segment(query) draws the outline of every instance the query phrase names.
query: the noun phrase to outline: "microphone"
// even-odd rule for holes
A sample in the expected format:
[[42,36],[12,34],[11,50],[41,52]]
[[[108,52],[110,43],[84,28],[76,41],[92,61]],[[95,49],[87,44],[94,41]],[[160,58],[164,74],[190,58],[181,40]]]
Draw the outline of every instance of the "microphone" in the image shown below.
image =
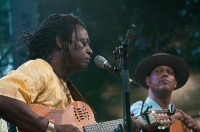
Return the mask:
[[[94,63],[99,67],[107,70],[113,74],[120,77],[122,76],[120,71],[114,67],[103,57],[99,55],[97,55],[94,59]],[[133,80],[129,78],[129,82],[133,85],[137,87],[139,87]]]

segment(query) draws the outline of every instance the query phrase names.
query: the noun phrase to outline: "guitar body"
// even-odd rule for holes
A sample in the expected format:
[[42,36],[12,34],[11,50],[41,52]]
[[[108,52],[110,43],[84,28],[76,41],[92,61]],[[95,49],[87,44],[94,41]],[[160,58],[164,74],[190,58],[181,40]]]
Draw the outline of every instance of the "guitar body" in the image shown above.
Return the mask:
[[54,110],[48,107],[41,105],[36,104],[30,105],[31,110],[32,110],[37,114],[45,118],[51,120],[49,121],[59,125],[64,124],[71,124],[77,127],[83,132],[83,126],[91,124],[95,124],[96,122],[94,117],[93,112],[89,106],[85,103],[80,101],[76,101],[69,105],[63,110]]
[[186,127],[188,126],[186,126],[180,121],[176,119],[174,125],[173,123],[170,127],[170,132],[192,132]]

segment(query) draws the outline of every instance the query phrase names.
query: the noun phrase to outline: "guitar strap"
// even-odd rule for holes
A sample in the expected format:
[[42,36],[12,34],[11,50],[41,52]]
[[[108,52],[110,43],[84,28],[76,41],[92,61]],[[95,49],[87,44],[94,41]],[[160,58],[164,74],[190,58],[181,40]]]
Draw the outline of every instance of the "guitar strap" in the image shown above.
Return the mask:
[[[86,103],[87,104],[88,104],[84,98],[83,97],[75,86],[68,80],[67,82],[67,86],[69,89],[72,96],[75,102],[76,101],[82,101]],[[92,110],[95,116],[98,114],[90,107]]]
[[8,129],[9,127],[8,132],[17,132],[17,130],[16,126],[10,123],[8,123]]
[[144,106],[145,101],[143,101],[140,113],[141,116],[143,113],[142,111]]

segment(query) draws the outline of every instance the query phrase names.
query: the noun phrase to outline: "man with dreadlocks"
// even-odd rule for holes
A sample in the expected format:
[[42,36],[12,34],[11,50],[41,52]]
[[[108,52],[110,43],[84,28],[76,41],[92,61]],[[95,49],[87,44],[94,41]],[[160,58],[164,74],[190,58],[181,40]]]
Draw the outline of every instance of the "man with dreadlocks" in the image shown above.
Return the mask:
[[[27,42],[26,46],[28,46],[28,53],[26,57],[26,62],[16,69],[11,71],[4,77],[0,79],[0,116],[7,121],[15,125],[22,130],[27,130],[33,132],[78,132],[80,131],[76,126],[69,124],[55,124],[46,118],[40,116],[31,110],[29,106],[31,104],[40,104],[44,106],[47,106],[56,110],[63,110],[75,101],[85,101],[79,92],[69,80],[70,74],[87,70],[90,60],[90,56],[93,52],[89,45],[90,41],[86,28],[82,21],[78,18],[74,16],[66,14],[53,14],[45,19],[38,29],[33,34],[31,33],[23,32],[23,35],[21,36],[16,44],[15,48],[17,48],[20,42]],[[139,125],[132,119],[131,127],[135,126],[134,129],[138,129]]]

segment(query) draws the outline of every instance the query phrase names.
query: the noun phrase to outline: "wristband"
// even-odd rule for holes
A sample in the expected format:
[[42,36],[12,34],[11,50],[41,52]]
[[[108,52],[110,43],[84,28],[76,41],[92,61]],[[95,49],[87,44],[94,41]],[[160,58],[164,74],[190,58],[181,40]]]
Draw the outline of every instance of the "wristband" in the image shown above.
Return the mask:
[[54,124],[50,122],[48,124],[47,130],[44,132],[52,132],[54,129]]

